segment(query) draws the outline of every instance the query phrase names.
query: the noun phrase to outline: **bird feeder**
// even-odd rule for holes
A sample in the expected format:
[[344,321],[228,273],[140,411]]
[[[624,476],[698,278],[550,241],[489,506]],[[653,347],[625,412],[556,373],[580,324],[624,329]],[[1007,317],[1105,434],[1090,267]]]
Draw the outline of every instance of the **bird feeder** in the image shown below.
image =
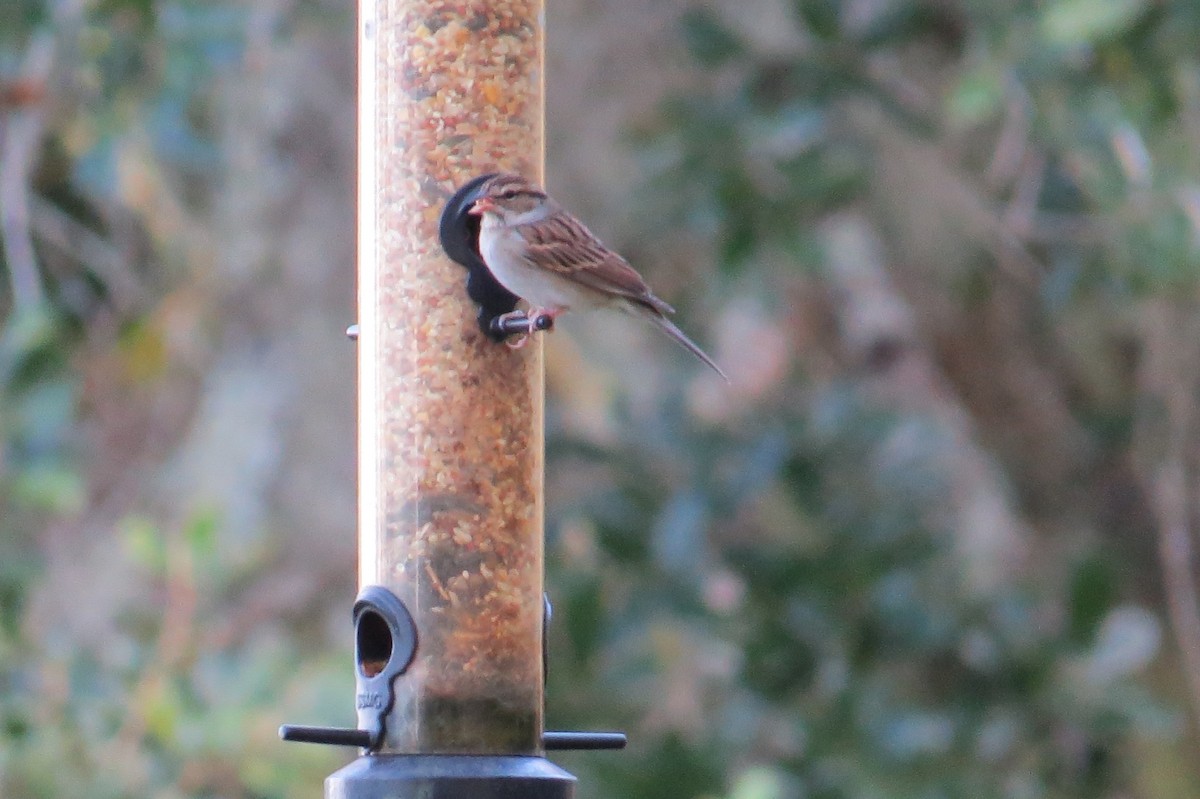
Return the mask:
[[509,332],[545,328],[547,320],[512,317],[516,299],[493,281],[478,259],[477,230],[465,213],[480,176],[504,169],[542,180],[544,0],[359,0],[358,366],[359,370],[359,596],[354,608],[358,724],[355,729],[284,727],[284,738],[360,746],[365,755],[326,780],[327,797],[486,796],[498,785],[528,796],[569,797],[575,779],[543,758],[546,748],[616,747],[624,737],[543,732],[544,630],[549,608],[543,593],[543,363],[540,336],[518,350],[500,343]]

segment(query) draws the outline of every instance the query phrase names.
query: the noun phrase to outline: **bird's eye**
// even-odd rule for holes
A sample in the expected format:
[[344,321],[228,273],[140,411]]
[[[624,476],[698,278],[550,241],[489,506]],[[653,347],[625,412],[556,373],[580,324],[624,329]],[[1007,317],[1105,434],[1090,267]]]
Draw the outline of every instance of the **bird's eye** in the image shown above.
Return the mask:
[[501,197],[504,199],[513,199],[517,196],[519,192],[515,189],[510,188],[501,193]]

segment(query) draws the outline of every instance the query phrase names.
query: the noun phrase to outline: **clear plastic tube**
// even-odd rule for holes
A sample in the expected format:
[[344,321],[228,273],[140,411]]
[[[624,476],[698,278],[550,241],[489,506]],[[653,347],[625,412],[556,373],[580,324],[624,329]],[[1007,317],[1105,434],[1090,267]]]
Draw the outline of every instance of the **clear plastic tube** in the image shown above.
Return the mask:
[[483,337],[464,287],[465,270],[443,255],[436,227],[442,206],[457,186],[483,172],[512,169],[540,181],[543,157],[543,0],[447,3],[442,0],[362,0],[360,5],[359,370],[360,583],[385,585],[407,605],[417,626],[418,650],[410,670],[396,680],[397,700],[388,721],[384,752],[535,753],[541,748],[543,690],[543,387],[541,343],[536,336],[518,351]]

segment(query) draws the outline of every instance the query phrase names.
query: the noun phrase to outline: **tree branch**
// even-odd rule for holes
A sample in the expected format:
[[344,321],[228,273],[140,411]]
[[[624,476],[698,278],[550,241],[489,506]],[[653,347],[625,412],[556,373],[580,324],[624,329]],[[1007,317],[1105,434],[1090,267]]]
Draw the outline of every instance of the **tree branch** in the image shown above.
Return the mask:
[[[45,100],[17,106],[9,112],[0,142],[0,236],[11,285],[14,307],[19,310],[40,305],[44,295],[30,231],[28,202],[29,180],[37,159],[45,122]],[[45,31],[33,38],[25,55],[21,78],[23,85],[44,86],[48,80],[54,57],[54,40],[51,33]]]
[[[1200,730],[1200,596],[1194,572],[1192,537],[1192,515],[1195,509],[1188,485],[1195,480],[1187,463],[1197,416],[1194,376],[1200,353],[1194,343],[1200,333],[1200,320],[1193,311],[1163,301],[1149,305],[1143,319],[1146,326],[1143,335],[1145,353],[1139,376],[1140,388],[1149,410],[1142,413],[1135,428],[1135,448],[1142,484],[1154,513],[1168,615],[1180,654],[1194,722]],[[1161,455],[1153,451],[1157,442],[1161,442]]]

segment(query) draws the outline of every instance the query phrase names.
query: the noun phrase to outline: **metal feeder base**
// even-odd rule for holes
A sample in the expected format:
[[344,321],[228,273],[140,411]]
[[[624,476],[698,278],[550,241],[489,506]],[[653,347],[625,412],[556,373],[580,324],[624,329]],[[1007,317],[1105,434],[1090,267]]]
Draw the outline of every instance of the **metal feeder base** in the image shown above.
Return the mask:
[[573,799],[575,777],[542,757],[528,756],[437,755],[364,755],[325,779],[325,799]]

